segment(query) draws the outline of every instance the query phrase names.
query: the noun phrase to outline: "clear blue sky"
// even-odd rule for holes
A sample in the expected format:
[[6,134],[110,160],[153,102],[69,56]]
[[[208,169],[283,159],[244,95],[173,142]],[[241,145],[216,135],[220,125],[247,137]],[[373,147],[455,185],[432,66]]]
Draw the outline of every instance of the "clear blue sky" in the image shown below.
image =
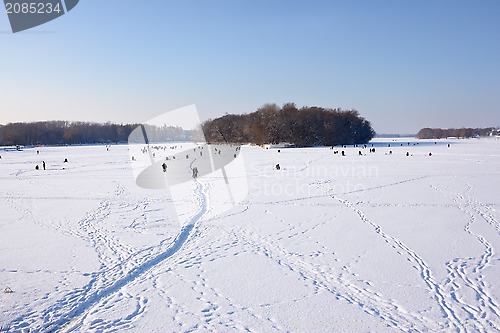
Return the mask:
[[415,133],[422,127],[500,126],[500,1],[423,0],[419,1],[393,0],[368,1],[228,0],[175,0],[81,0],[78,6],[62,17],[26,32],[12,34],[5,11],[0,11],[0,123],[43,120],[78,120],[121,123],[142,122],[161,113],[194,103],[203,119],[230,113],[248,113],[269,102],[328,107],[354,108],[370,121],[378,133]]

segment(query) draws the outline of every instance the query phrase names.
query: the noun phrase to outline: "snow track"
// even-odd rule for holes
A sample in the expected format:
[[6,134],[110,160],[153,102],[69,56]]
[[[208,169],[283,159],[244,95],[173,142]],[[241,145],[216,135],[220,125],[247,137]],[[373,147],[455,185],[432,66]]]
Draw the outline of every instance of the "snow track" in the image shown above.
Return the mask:
[[[183,228],[168,247],[158,254],[154,254],[155,247],[146,252],[142,251],[140,258],[135,258],[135,254],[131,254],[127,260],[119,257],[114,266],[104,265],[103,270],[93,274],[88,284],[83,287],[72,291],[49,307],[40,314],[36,312],[21,316],[10,324],[12,330],[20,330],[24,327],[30,327],[31,332],[57,332],[62,330],[66,332],[77,331],[84,323],[88,315],[92,313],[94,306],[105,306],[112,302],[115,294],[120,293],[116,303],[123,297],[122,290],[133,283],[140,277],[177,253],[189,238],[192,232],[207,210],[207,197],[201,182],[196,179],[196,195],[200,209]],[[106,255],[106,251],[110,251],[114,254],[119,253],[130,253],[132,249],[125,247],[108,235],[102,234],[97,226],[98,222],[104,219],[109,212],[109,201],[104,201],[96,211],[79,223],[97,250],[100,258],[104,263],[112,258]],[[147,302],[147,298],[137,298],[138,310],[119,323],[101,321],[93,322],[89,328],[96,331],[119,327],[141,315],[144,307]],[[132,298],[129,294],[125,297]]]
[[[417,265],[421,277],[427,286],[446,317],[449,321],[449,323],[445,329],[453,328],[458,332],[462,332],[463,326],[453,310],[442,290],[440,285],[433,276],[432,272],[428,265],[421,256],[398,239],[385,233],[380,226],[370,221],[362,211],[358,209],[350,202],[344,199],[341,199],[335,196],[331,196],[335,199],[354,211],[359,217],[361,221],[372,227],[375,232],[389,245],[396,251],[400,250]],[[424,331],[428,330],[428,327],[423,327]],[[431,321],[427,321],[428,324]]]
[[[268,149],[244,146],[249,194],[243,203],[221,213],[218,208],[231,206],[217,185],[224,178],[217,173],[185,183],[184,191],[173,192],[171,200],[164,192],[139,189],[131,178],[127,146],[113,146],[109,152],[101,147],[41,147],[39,156],[31,151],[1,154],[0,167],[0,212],[0,291],[9,286],[14,293],[0,293],[0,332],[40,333],[53,332],[341,332],[426,332],[489,333],[500,332],[500,257],[500,197],[497,190],[500,186],[500,140],[462,140],[453,146],[431,144],[399,148],[386,142],[377,146],[377,153],[358,155],[359,147],[348,147],[344,157],[327,148]],[[31,164],[43,157],[49,169],[35,171]],[[187,222],[181,227],[171,213],[174,199],[180,220]],[[67,156],[71,162],[61,164]]]
[[[484,247],[484,252],[478,257],[460,258],[456,258],[446,263],[448,274],[443,286],[446,290],[453,303],[451,303],[457,313],[463,312],[465,318],[464,331],[477,332],[483,332],[500,331],[500,311],[497,303],[489,292],[488,287],[484,281],[483,271],[489,267],[495,255],[495,252],[493,247],[486,237],[473,231],[473,225],[478,223],[478,218],[488,223],[497,231],[498,223],[492,215],[488,214],[488,208],[474,199],[472,193],[474,189],[470,184],[464,182],[468,188],[462,193],[455,193],[443,190],[435,186],[433,188],[446,196],[451,197],[457,208],[469,217],[469,221],[465,226],[464,231],[476,238],[479,243]],[[466,290],[472,290],[475,296],[464,298]]]
[[308,282],[316,289],[321,289],[330,293],[336,298],[347,302],[362,309],[362,311],[369,315],[381,320],[389,327],[408,332],[424,332],[437,329],[437,325],[430,320],[420,315],[411,312],[395,302],[386,299],[380,294],[368,288],[361,288],[351,281],[347,275],[351,275],[347,267],[344,266],[342,272],[327,272],[323,267],[318,267],[298,258],[296,254],[292,253],[270,241],[254,234],[244,234],[243,236],[233,235],[237,237],[250,248],[254,249],[259,253],[272,260],[277,264],[284,267],[297,274],[304,280]]

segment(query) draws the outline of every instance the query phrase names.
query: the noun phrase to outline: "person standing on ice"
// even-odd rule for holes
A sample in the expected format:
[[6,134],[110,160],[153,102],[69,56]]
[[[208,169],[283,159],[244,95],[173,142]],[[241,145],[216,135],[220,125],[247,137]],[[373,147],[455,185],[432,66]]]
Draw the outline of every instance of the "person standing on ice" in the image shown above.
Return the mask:
[[197,167],[194,167],[192,171],[193,171],[193,174],[192,175],[194,179],[196,179],[198,175],[198,171]]
[[43,170],[46,170],[46,165],[45,161],[42,161]]

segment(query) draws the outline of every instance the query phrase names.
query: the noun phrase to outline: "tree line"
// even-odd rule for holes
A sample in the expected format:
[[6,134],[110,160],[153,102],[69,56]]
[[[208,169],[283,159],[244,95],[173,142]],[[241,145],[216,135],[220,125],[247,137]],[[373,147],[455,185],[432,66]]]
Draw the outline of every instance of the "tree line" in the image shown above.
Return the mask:
[[[6,125],[0,126],[0,145],[6,146],[15,145],[53,145],[76,144],[94,144],[117,143],[127,143],[130,133],[141,124],[127,124],[76,122],[60,121],[43,121],[41,122],[19,123],[11,123]],[[144,125],[148,135],[148,140],[152,142],[186,141],[199,140],[203,138],[200,131],[190,130],[185,130],[179,127],[173,126],[160,126]]]
[[263,144],[274,144],[285,142],[301,146],[325,145],[329,146],[367,143],[374,137],[375,133],[369,121],[361,117],[357,110],[346,110],[304,106],[299,109],[294,103],[287,103],[280,107],[275,104],[267,104],[249,114],[228,114],[215,119],[206,121],[203,125],[203,131],[208,142],[221,142]]
[[420,139],[437,139],[451,137],[464,138],[481,137],[499,134],[499,128],[488,127],[490,128],[459,128],[461,129],[453,128],[448,129],[436,128],[423,128],[417,133],[416,137]]
[[[203,141],[204,135],[207,142],[219,143],[224,142],[231,143],[274,144],[285,142],[299,146],[363,144],[371,140],[375,134],[370,122],[360,116],[356,110],[331,109],[318,107],[305,107],[297,108],[294,103],[287,103],[280,107],[275,104],[266,104],[254,112],[247,114],[227,114],[218,118],[204,122],[199,130],[187,130],[180,127],[163,125],[163,126],[144,125],[150,142],[189,141]],[[15,145],[47,145],[125,143],[129,141],[129,136],[140,124],[127,124],[76,122],[62,121],[43,121],[26,123],[12,123],[5,125],[0,125],[0,145],[4,146]],[[142,139],[140,134],[138,140]]]

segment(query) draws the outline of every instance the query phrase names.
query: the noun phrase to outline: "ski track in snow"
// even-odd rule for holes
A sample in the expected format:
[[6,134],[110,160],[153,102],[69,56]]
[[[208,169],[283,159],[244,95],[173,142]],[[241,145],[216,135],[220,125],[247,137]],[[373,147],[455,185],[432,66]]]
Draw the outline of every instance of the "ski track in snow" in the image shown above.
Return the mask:
[[[420,277],[443,314],[443,318],[437,322],[420,313],[411,312],[395,300],[389,299],[350,269],[350,263],[345,264],[340,271],[328,266],[305,260],[304,255],[289,250],[279,242],[282,233],[291,232],[293,236],[309,232],[327,223],[328,219],[299,232],[298,223],[267,238],[250,228],[233,229],[221,227],[231,238],[218,246],[203,231],[204,226],[199,223],[210,209],[209,198],[210,185],[195,179],[195,189],[199,210],[173,239],[166,239],[159,244],[138,250],[121,242],[102,224],[116,209],[114,199],[102,199],[97,209],[78,221],[79,229],[73,230],[47,221],[35,211],[32,199],[12,200],[10,193],[5,198],[25,218],[40,226],[52,228],[66,235],[76,237],[90,244],[96,252],[101,266],[100,270],[89,275],[89,282],[81,288],[73,290],[40,312],[30,310],[10,323],[8,329],[16,332],[29,328],[29,332],[118,332],[131,327],[147,310],[149,298],[133,293],[131,289],[147,281],[151,281],[153,289],[171,311],[172,321],[178,328],[172,330],[187,332],[232,330],[254,332],[253,328],[240,317],[249,318],[267,331],[289,331],[276,319],[263,313],[261,309],[278,303],[244,306],[209,284],[202,260],[215,260],[229,256],[230,250],[255,254],[265,258],[303,280],[316,294],[322,291],[361,310],[368,315],[381,320],[387,327],[405,332],[500,332],[500,309],[490,291],[483,274],[495,258],[496,252],[488,238],[472,230],[474,225],[487,222],[500,236],[500,224],[489,206],[478,201],[474,196],[474,187],[456,176],[457,181],[466,183],[467,189],[463,194],[432,185],[432,176],[420,176],[364,190],[371,191],[415,181],[428,181],[431,188],[453,201],[453,205],[469,218],[464,231],[478,241],[484,249],[479,257],[454,258],[446,262],[447,276],[443,281],[438,279],[422,256],[399,239],[385,232],[381,226],[373,222],[363,210],[361,204],[348,201],[344,196],[358,191],[322,195],[317,197],[330,197],[352,212],[394,251],[405,256],[417,269]],[[169,274],[195,292],[197,301],[203,304],[203,319],[194,325],[182,322],[185,317],[199,318],[200,314],[190,306],[176,300],[162,284],[161,276]],[[101,315],[103,311],[109,313],[124,300],[135,305],[131,312],[116,319]],[[173,268],[159,267],[168,259],[172,266],[188,268],[195,266],[198,272],[195,279],[188,278]],[[291,204],[311,197],[272,201],[265,204]],[[249,211],[247,206],[238,211],[210,219],[233,217]],[[305,172],[311,163],[323,159],[324,156],[307,162],[297,170],[298,174]],[[116,196],[123,195],[125,190],[117,183]],[[129,209],[143,209],[147,203],[142,202]],[[127,227],[134,229],[141,222],[136,219]],[[320,181],[309,185],[328,185]],[[183,256],[175,256],[182,248]],[[471,290],[476,298],[469,296]],[[241,316],[232,316],[235,312]]]
[[296,253],[292,253],[259,235],[245,232],[240,234],[234,234],[234,237],[246,244],[248,248],[272,260],[280,266],[284,267],[297,274],[304,280],[310,283],[317,291],[321,289],[330,293],[338,299],[340,299],[358,307],[367,314],[378,318],[385,322],[387,326],[408,332],[424,332],[437,327],[434,323],[423,316],[412,313],[394,301],[385,299],[381,294],[368,288],[360,288],[356,284],[352,283],[346,275],[352,275],[349,271],[348,267],[344,265],[342,273],[331,271],[326,267],[319,267],[299,258]]
[[[92,274],[89,283],[81,288],[73,290],[41,313],[31,312],[21,316],[11,322],[9,326],[11,330],[17,331],[30,326],[30,332],[54,332],[63,331],[68,332],[77,331],[84,323],[87,317],[97,311],[94,307],[108,309],[123,298],[135,298],[124,290],[135,281],[149,271],[177,253],[188,239],[198,223],[208,209],[207,195],[203,185],[199,180],[195,180],[196,186],[196,194],[200,209],[183,228],[168,247],[159,254],[155,254],[164,244],[146,249],[134,254],[132,248],[125,246],[98,227],[99,222],[105,219],[110,213],[110,200],[104,200],[95,212],[89,215],[78,223],[87,236],[78,235],[91,241],[103,265],[102,270]],[[99,320],[92,322],[89,328],[95,331],[114,331],[119,328],[123,328],[143,313],[148,300],[142,297],[136,297],[137,309],[130,315],[117,321],[109,321]],[[138,258],[133,258],[139,253],[143,254]]]
[[380,226],[369,220],[365,214],[353,204],[347,200],[339,198],[333,194],[332,197],[340,202],[355,212],[359,217],[362,222],[372,227],[377,234],[388,244],[397,251],[399,250],[406,254],[413,262],[417,264],[420,276],[428,287],[437,303],[449,321],[448,325],[445,329],[453,328],[458,332],[462,332],[463,326],[450,305],[448,299],[444,294],[440,285],[433,276],[432,272],[428,265],[421,256],[398,239],[384,232]]
[[[488,291],[488,287],[484,281],[483,270],[489,266],[491,261],[495,254],[494,248],[483,235],[476,233],[471,230],[472,225],[478,222],[478,217],[492,226],[495,230],[499,231],[499,223],[489,211],[489,208],[475,200],[471,193],[474,188],[466,182],[463,182],[468,186],[466,190],[463,194],[450,191],[446,191],[431,184],[432,188],[446,196],[451,197],[457,208],[469,217],[469,221],[464,228],[464,231],[476,238],[484,247],[484,251],[479,258],[456,258],[446,263],[448,276],[443,285],[446,289],[449,297],[453,300],[452,305],[456,313],[462,311],[468,318],[465,320],[466,324],[464,330],[466,332],[483,332],[500,331],[500,311],[498,306]],[[461,291],[468,288],[474,292],[475,298],[472,303],[469,296],[466,301],[461,295]]]
[[[470,220],[466,226],[465,231],[475,237],[486,248],[480,258],[455,259],[446,263],[449,277],[443,282],[438,281],[434,276],[429,266],[419,254],[406,245],[400,240],[384,232],[380,226],[373,222],[354,204],[345,199],[340,199],[337,194],[332,197],[356,213],[362,222],[372,227],[381,238],[395,250],[403,252],[417,264],[422,279],[428,287],[434,298],[445,316],[446,322],[439,330],[452,330],[456,332],[482,332],[486,333],[494,331],[500,332],[500,324],[499,308],[492,296],[488,292],[481,273],[489,264],[495,252],[493,248],[486,238],[471,231],[471,225],[477,221],[476,214],[498,231],[500,230],[500,225],[491,212],[491,208],[478,202],[469,194],[473,188],[469,185],[466,195],[456,194],[453,200],[456,205],[461,211],[469,216]],[[397,312],[407,314],[407,311],[397,306],[387,307],[384,300],[371,299],[373,308],[376,315],[385,320],[390,317],[389,323],[405,331],[409,329],[417,331],[436,330],[435,324],[423,317],[417,318],[399,317],[400,321],[394,320],[397,316]],[[460,288],[471,288],[476,294],[475,304],[466,301],[460,297]],[[431,185],[432,188],[446,195],[445,191]],[[381,309],[385,309],[388,313],[383,317]],[[369,303],[369,297],[359,304]],[[420,180],[428,177],[422,177],[411,180]]]

